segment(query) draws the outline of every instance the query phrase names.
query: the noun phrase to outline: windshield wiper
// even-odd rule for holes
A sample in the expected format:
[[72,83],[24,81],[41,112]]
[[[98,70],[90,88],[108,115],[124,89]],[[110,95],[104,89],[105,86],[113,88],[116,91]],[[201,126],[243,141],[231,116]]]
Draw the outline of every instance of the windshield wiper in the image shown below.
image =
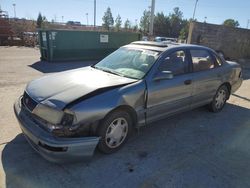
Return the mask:
[[117,75],[123,77],[134,79],[139,80],[138,78],[126,75],[125,75],[121,73],[111,69],[107,69],[100,67],[96,66],[92,66],[92,68],[93,68],[104,71],[105,72],[106,72]]
[[97,70],[101,70],[105,72],[106,72],[120,76],[124,77],[124,75],[116,71],[110,69],[106,69],[101,67],[95,66],[91,66],[94,68],[99,69]]

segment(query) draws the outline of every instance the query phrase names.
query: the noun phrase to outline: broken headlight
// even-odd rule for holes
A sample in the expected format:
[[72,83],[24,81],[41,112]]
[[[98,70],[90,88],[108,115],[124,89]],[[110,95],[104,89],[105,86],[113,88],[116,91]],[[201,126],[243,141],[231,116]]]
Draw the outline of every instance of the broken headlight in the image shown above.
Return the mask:
[[35,108],[32,113],[33,113],[43,119],[50,123],[54,124],[55,125],[59,124],[60,123],[64,113],[62,112],[64,111],[60,111],[56,109],[52,108],[42,104],[38,104]]
[[61,120],[61,125],[65,126],[69,126],[73,124],[75,120],[75,116],[74,113],[68,110],[66,110],[65,109],[64,114]]
[[38,104],[33,111],[34,114],[46,121],[53,125],[60,125],[67,126],[72,125],[75,119],[75,114],[68,110],[63,111],[52,108],[48,106],[42,104]]

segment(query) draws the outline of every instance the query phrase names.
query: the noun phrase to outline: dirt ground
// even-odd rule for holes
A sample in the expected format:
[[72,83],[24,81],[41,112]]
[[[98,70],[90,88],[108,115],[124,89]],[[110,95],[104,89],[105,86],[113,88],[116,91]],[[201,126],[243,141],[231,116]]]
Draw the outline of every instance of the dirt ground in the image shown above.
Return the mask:
[[106,155],[96,152],[91,161],[72,164],[55,164],[48,162],[33,151],[24,138],[14,116],[13,107],[14,101],[21,95],[26,84],[31,80],[50,73],[81,67],[92,62],[51,63],[39,62],[40,53],[38,49],[18,47],[0,47],[0,153],[1,157],[0,170],[0,187],[26,188],[33,187],[137,187],[149,188],[170,187],[210,187],[214,188],[229,187],[250,187],[250,86],[250,61],[244,64],[244,81],[241,87],[230,99],[222,112],[216,114],[208,112],[206,108],[199,108],[155,123],[140,130],[139,134],[135,134],[121,150],[111,155]]

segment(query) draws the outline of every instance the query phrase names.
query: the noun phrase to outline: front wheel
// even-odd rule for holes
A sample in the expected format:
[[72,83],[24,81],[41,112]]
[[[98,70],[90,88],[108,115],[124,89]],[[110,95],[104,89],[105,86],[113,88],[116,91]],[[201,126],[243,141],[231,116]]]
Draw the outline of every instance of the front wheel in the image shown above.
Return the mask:
[[112,153],[116,151],[122,147],[122,146],[126,141],[127,140],[131,130],[132,124],[132,119],[128,112],[122,111],[114,111],[105,118],[99,126],[97,132],[100,137],[101,137],[98,147],[99,150],[104,153]]
[[227,87],[224,85],[222,85],[217,91],[214,97],[212,102],[209,105],[209,110],[213,112],[218,112],[222,110],[229,96],[229,92]]

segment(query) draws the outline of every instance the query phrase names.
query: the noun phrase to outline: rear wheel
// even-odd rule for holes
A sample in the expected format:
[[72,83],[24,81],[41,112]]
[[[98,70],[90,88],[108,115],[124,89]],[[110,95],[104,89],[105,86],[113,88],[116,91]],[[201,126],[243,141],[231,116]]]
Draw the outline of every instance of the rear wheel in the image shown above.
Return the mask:
[[209,110],[213,112],[218,112],[222,110],[229,96],[229,92],[227,87],[224,85],[222,85],[217,91],[214,97],[212,102],[209,105]]
[[131,130],[132,124],[132,119],[128,112],[118,110],[120,111],[115,111],[108,115],[99,126],[97,132],[100,137],[101,137],[100,141],[98,145],[98,149],[104,153],[112,153],[120,149],[127,140]]

